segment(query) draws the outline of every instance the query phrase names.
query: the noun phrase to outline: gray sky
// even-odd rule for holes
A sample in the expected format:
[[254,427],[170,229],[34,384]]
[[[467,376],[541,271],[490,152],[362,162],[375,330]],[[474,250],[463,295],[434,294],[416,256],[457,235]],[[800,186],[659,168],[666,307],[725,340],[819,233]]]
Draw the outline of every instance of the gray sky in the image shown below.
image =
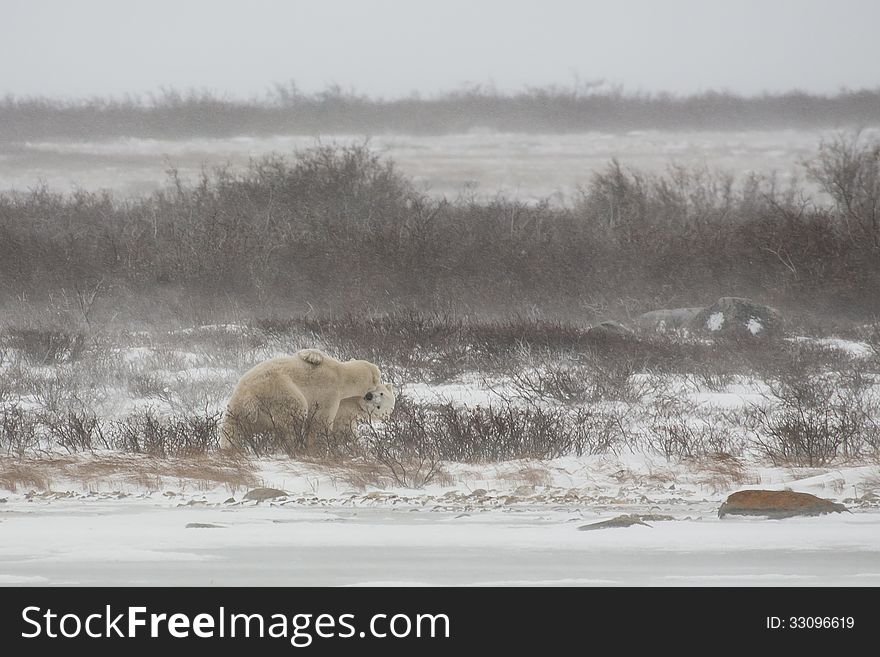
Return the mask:
[[748,94],[797,88],[817,92],[880,86],[880,0],[867,0],[447,0],[0,0],[0,93],[79,96],[157,91],[160,87],[204,88],[240,96],[264,93],[273,83],[294,80],[305,91],[320,90],[333,83],[373,95],[390,97],[460,88],[463,84],[492,83],[501,91],[603,78],[630,91],[692,92],[719,88]]

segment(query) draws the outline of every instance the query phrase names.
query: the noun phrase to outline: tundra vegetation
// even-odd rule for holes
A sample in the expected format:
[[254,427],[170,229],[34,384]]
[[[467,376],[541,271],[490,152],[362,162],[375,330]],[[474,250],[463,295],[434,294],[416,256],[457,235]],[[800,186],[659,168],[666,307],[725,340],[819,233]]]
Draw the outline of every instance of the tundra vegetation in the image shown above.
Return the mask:
[[[735,177],[702,168],[671,166],[665,175],[646,174],[615,161],[584,182],[577,200],[567,205],[431,197],[366,146],[326,147],[254,161],[245,172],[215,167],[189,185],[172,171],[163,191],[129,199],[84,191],[62,194],[45,187],[0,194],[0,447],[5,460],[101,450],[174,458],[210,454],[217,448],[219,415],[239,375],[263,358],[316,346],[339,357],[371,360],[400,393],[390,420],[361,427],[354,441],[328,435],[306,452],[304,445],[285,450],[298,458],[377,464],[396,481],[417,486],[442,475],[442,461],[477,462],[647,450],[673,459],[758,458],[780,465],[825,465],[842,460],[876,459],[880,450],[880,294],[880,145],[855,134],[841,134],[803,163],[803,175],[822,191],[811,198],[796,182],[783,187],[773,176]],[[707,335],[681,330],[663,333],[647,328],[615,334],[587,329],[608,318],[632,327],[640,313],[665,308],[708,306],[723,296],[749,297],[780,310],[785,328],[771,339]],[[461,403],[425,393],[457,388],[485,391],[490,403]],[[256,455],[276,452],[281,446],[268,435],[252,446]]]

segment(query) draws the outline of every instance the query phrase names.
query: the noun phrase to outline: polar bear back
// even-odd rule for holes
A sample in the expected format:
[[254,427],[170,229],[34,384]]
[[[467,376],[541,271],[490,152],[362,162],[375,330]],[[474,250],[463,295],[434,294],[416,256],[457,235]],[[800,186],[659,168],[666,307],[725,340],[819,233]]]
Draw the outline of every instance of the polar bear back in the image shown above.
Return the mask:
[[319,367],[299,356],[282,356],[269,359],[254,366],[243,375],[236,387],[242,387],[269,392],[274,384],[283,379],[291,381],[298,387],[310,404],[327,401],[334,398],[337,402],[349,396],[361,396],[380,383],[380,374],[377,366],[367,361],[353,360],[342,362],[323,353]]
[[340,404],[345,398],[362,397],[380,383],[380,373],[377,366],[367,361],[353,360],[341,362],[323,353],[319,366],[297,355],[272,358],[255,365],[240,378],[227,405],[221,438],[221,447],[235,446],[240,442],[236,437],[269,430],[295,431],[295,425],[307,419],[315,427],[310,430],[308,441],[311,442],[313,432],[331,428]]

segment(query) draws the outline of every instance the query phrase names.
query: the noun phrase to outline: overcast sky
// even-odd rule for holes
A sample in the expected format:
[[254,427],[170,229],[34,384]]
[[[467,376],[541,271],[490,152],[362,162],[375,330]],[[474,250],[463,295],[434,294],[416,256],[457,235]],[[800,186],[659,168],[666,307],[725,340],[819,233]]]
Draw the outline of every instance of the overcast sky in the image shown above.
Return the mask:
[[63,96],[108,95],[155,91],[162,87],[203,88],[243,97],[263,93],[275,83],[293,80],[305,91],[320,90],[333,83],[375,96],[395,97],[418,91],[426,95],[475,83],[492,83],[501,91],[603,78],[630,91],[668,91],[685,93],[719,88],[748,94],[797,88],[817,92],[880,86],[880,0],[867,0],[367,0],[0,0],[0,94]]

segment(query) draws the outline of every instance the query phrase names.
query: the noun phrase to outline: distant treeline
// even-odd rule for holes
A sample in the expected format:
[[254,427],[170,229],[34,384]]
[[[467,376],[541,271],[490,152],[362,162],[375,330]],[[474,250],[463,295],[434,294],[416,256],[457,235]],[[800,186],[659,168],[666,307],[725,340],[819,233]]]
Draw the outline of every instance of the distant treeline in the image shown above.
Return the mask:
[[806,176],[830,196],[831,203],[811,203],[799,189],[781,189],[773,179],[756,176],[738,181],[710,170],[673,167],[663,176],[631,170],[614,161],[587,181],[572,205],[528,204],[499,197],[490,201],[437,199],[423,194],[389,162],[362,146],[315,148],[288,160],[275,156],[255,162],[243,174],[220,168],[189,186],[173,175],[167,188],[148,197],[126,200],[84,191],[65,196],[46,189],[0,196],[0,302],[47,300],[85,321],[103,298],[107,313],[152,315],[157,303],[186,313],[210,306],[225,310],[239,305],[264,313],[292,308],[330,310],[417,308],[486,312],[545,312],[557,317],[587,316],[622,307],[630,311],[710,302],[722,295],[751,296],[779,306],[865,318],[880,316],[880,145],[852,136],[825,143],[806,169]]
[[426,98],[414,97],[386,100],[346,92],[336,87],[314,94],[304,94],[294,86],[280,86],[263,98],[250,100],[231,99],[204,92],[166,91],[147,98],[65,100],[7,97],[0,101],[0,141],[132,137],[173,139],[197,137],[226,137],[236,135],[346,133],[367,134],[394,133],[417,134],[448,134],[477,129],[518,132],[556,132],[695,129],[720,130],[757,128],[861,126],[880,123],[880,89],[842,92],[834,96],[815,95],[797,91],[746,97],[718,91],[686,96],[598,91],[583,92],[557,88],[535,89],[509,94],[478,88]]

